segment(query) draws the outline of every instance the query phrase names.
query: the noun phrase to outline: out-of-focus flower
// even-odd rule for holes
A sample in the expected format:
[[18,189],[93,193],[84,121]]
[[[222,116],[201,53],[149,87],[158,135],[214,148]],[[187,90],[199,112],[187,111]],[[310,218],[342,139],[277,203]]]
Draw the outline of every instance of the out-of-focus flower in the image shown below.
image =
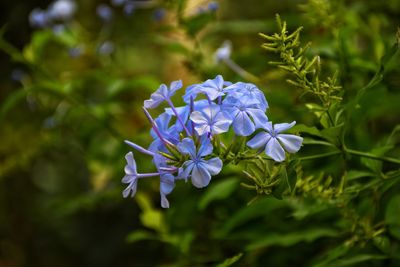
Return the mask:
[[214,55],[214,60],[215,58],[216,63],[218,63],[224,60],[229,59],[232,51],[232,45],[231,41],[227,40],[223,42],[222,46],[217,49]]
[[53,20],[61,20],[66,21],[71,19],[74,15],[76,11],[77,7],[75,2],[71,0],[57,0],[50,5],[48,11],[49,17]]
[[132,15],[134,12],[136,8],[136,6],[134,2],[133,1],[129,1],[127,2],[126,2],[123,8],[124,14],[128,16]]
[[121,6],[127,2],[127,0],[111,0],[112,5],[117,6]]
[[12,70],[11,75],[11,79],[16,82],[22,82],[23,80],[27,75],[22,69],[17,68],[17,69]]
[[265,148],[265,153],[270,157],[279,163],[285,159],[285,150],[289,153],[296,153],[300,148],[302,144],[303,138],[299,136],[288,134],[281,134],[281,132],[285,131],[293,127],[296,123],[295,121],[291,123],[283,123],[272,125],[271,121],[267,123],[264,128],[267,132],[263,131],[254,136],[251,140],[247,142],[248,146],[254,149]]
[[74,47],[69,48],[68,53],[71,58],[77,58],[83,54],[84,50],[82,46],[76,46]]
[[109,6],[105,4],[101,4],[97,6],[96,11],[97,14],[100,19],[104,22],[108,22],[112,20],[113,16],[113,11],[110,6]]
[[165,17],[167,12],[166,11],[164,8],[160,8],[156,9],[153,13],[153,20],[157,22],[158,22],[162,21]]
[[178,176],[183,179],[187,179],[190,177],[193,185],[198,188],[206,187],[209,183],[212,175],[217,175],[221,171],[223,163],[220,158],[216,157],[205,161],[204,157],[211,154],[213,150],[210,140],[206,138],[202,139],[200,146],[197,151],[193,140],[189,138],[184,138],[181,143],[178,144],[178,148],[183,154],[187,154],[190,156],[190,160],[184,162],[183,166],[180,168]]
[[218,10],[219,6],[217,2],[213,1],[209,3],[208,6],[208,10],[214,12]]
[[102,55],[109,55],[113,53],[114,51],[114,44],[110,41],[106,41],[102,43],[101,43],[98,48],[98,53]]
[[49,17],[47,11],[43,10],[39,8],[36,8],[32,10],[29,16],[29,20],[30,24],[32,27],[41,28],[48,26],[49,21]]

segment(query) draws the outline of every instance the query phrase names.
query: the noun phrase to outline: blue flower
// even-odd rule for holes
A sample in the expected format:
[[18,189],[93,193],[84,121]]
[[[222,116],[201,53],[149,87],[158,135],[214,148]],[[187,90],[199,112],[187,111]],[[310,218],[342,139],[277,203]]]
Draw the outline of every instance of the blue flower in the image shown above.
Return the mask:
[[143,178],[157,176],[161,175],[157,172],[158,173],[151,173],[139,174],[137,171],[137,166],[132,152],[130,152],[126,154],[125,158],[127,162],[127,164],[124,169],[125,171],[125,175],[122,180],[122,183],[128,184],[127,188],[122,193],[124,198],[128,197],[130,194],[132,197],[136,194],[137,188],[137,183],[138,179]]
[[75,13],[77,7],[75,2],[71,0],[58,0],[54,2],[53,2],[49,8],[48,13],[49,17],[54,20],[63,20],[65,21],[71,19]]
[[106,41],[102,43],[101,43],[98,48],[98,53],[102,55],[109,55],[113,53],[114,51],[114,44],[110,41]]
[[208,6],[208,10],[214,12],[218,10],[219,6],[217,2],[213,1],[209,3]]
[[235,97],[236,98],[241,98],[245,97],[254,100],[258,101],[258,104],[261,109],[265,112],[268,107],[268,103],[263,92],[254,85],[255,84],[249,83],[238,82],[234,84],[233,84],[226,88],[226,90],[230,90]]
[[232,45],[231,41],[227,40],[223,42],[223,43],[216,51],[214,55],[214,60],[215,58],[216,63],[218,63],[227,59],[229,59],[232,51]]
[[153,16],[152,17],[154,21],[158,22],[162,21],[165,17],[167,12],[166,11],[164,8],[160,8],[156,9],[153,13]]
[[288,134],[281,134],[281,132],[289,129],[294,126],[296,122],[294,121],[291,123],[284,123],[272,125],[270,121],[264,128],[267,132],[263,131],[254,136],[251,140],[246,143],[251,148],[255,149],[260,148],[265,148],[265,153],[275,161],[280,162],[285,159],[285,150],[289,153],[296,153],[300,148],[302,144],[303,138],[299,136]]
[[211,154],[213,149],[212,145],[209,139],[203,138],[198,151],[196,151],[196,147],[193,140],[189,138],[184,138],[181,143],[178,144],[178,148],[183,154],[187,154],[190,156],[190,160],[185,161],[181,168],[180,167],[178,176],[181,178],[186,179],[190,176],[193,185],[198,188],[202,188],[208,185],[211,179],[211,176],[217,174],[221,171],[222,167],[222,163],[221,159],[217,157],[207,160],[204,159],[204,157]]
[[[179,133],[176,129],[176,125],[170,126],[172,127],[169,126],[171,119],[172,116],[166,113],[162,113],[161,115],[154,120],[156,126],[158,130],[158,131],[164,139],[169,141],[174,144],[177,144],[179,141]],[[159,150],[163,150],[164,146],[164,142],[159,137],[153,128],[150,132],[154,140],[148,149],[153,152],[155,152]]]
[[108,5],[104,4],[99,4],[96,9],[97,15],[103,22],[109,22],[113,17],[113,10]]
[[125,198],[129,196],[130,194],[132,197],[136,194],[137,188],[137,184],[138,176],[136,163],[134,159],[133,154],[132,152],[129,152],[125,157],[127,164],[125,167],[125,175],[122,180],[122,183],[128,184],[127,188],[123,191],[123,197]]
[[223,103],[223,109],[227,111],[233,119],[233,128],[235,133],[240,136],[249,136],[254,132],[256,128],[260,128],[268,122],[268,118],[263,110],[259,108],[259,101],[255,99],[251,99],[246,97],[241,98],[237,98],[227,97]]
[[49,22],[49,17],[46,11],[38,8],[36,8],[32,10],[29,16],[29,21],[32,27],[41,28],[43,28],[47,26]]
[[129,16],[133,14],[136,8],[136,6],[134,2],[129,1],[127,2],[126,2],[123,8],[123,10],[125,14],[125,15]]
[[209,136],[216,135],[228,131],[232,121],[228,113],[220,110],[220,106],[214,103],[204,108],[200,111],[196,111],[192,112],[190,116],[190,120],[195,123],[194,127],[199,136],[206,134]]
[[208,79],[208,80],[201,84],[196,84],[191,86],[186,89],[186,92],[184,96],[184,100],[187,104],[190,100],[190,97],[196,98],[199,93],[202,93],[206,94],[208,98],[212,101],[218,98],[219,97],[224,96],[226,92],[225,86],[228,86],[232,84],[230,82],[224,81],[223,77],[221,75],[217,75],[216,78],[212,79]]
[[159,106],[159,104],[170,99],[175,93],[176,91],[182,87],[182,82],[183,81],[179,80],[171,83],[169,89],[165,84],[161,84],[161,85],[157,90],[157,91],[152,94],[149,100],[145,100],[144,103],[144,107],[147,108],[155,108]]

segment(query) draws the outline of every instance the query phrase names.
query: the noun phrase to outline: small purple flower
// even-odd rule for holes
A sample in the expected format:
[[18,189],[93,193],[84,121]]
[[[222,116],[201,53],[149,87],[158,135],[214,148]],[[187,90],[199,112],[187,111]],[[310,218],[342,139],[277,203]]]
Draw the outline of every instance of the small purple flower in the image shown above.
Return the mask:
[[97,6],[96,11],[99,18],[104,22],[108,22],[112,20],[113,16],[113,11],[108,5],[104,4],[101,4]]
[[125,158],[127,162],[127,164],[125,167],[125,175],[122,180],[122,183],[128,184],[127,188],[123,191],[123,197],[125,198],[129,196],[130,194],[132,197],[136,194],[137,188],[137,183],[138,179],[143,178],[157,176],[160,174],[158,173],[154,173],[138,174],[137,172],[137,168],[135,160],[132,152],[130,152],[126,154]]
[[194,122],[194,127],[199,136],[206,134],[209,136],[220,134],[228,131],[231,124],[232,120],[227,112],[222,111],[219,105],[212,103],[212,104],[204,108],[200,111],[195,111],[191,113],[190,118],[191,121]]
[[246,143],[251,148],[255,149],[260,148],[265,148],[265,153],[275,161],[280,162],[285,159],[285,150],[289,153],[296,153],[300,148],[302,144],[303,138],[299,136],[288,134],[282,134],[280,133],[289,129],[294,126],[296,122],[294,121],[291,123],[284,123],[272,125],[271,121],[267,123],[264,128],[267,132],[263,131],[255,135],[251,140]]
[[179,151],[190,156],[189,160],[185,161],[181,168],[180,167],[178,176],[186,180],[190,177],[193,185],[198,188],[202,188],[208,185],[211,179],[211,175],[217,175],[221,171],[223,163],[220,158],[216,157],[212,158],[208,160],[205,160],[204,157],[212,153],[213,147],[209,139],[203,138],[199,148],[196,152],[196,147],[193,140],[189,138],[184,138],[181,143],[178,144]]
[[29,20],[30,24],[32,27],[41,28],[48,26],[49,21],[49,17],[46,11],[39,8],[36,8],[32,10],[29,16]]
[[168,88],[165,84],[161,84],[161,85],[157,90],[157,91],[152,94],[149,100],[145,100],[144,103],[144,107],[147,108],[154,108],[158,107],[161,102],[165,101],[169,101],[171,97],[175,94],[176,91],[182,87],[182,82],[183,81],[179,80],[178,81],[174,81],[170,84],[170,88]]
[[246,98],[239,98],[237,99],[228,97],[224,100],[223,105],[223,109],[229,113],[233,119],[233,128],[235,133],[240,136],[249,136],[254,132],[256,128],[260,128],[268,122],[268,118],[263,110],[260,109],[258,105],[258,100]]

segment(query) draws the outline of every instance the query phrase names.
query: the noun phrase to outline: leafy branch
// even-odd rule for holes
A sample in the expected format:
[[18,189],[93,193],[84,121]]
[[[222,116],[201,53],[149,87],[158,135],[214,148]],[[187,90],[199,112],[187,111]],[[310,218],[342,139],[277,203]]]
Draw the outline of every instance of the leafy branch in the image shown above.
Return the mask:
[[310,61],[305,55],[311,45],[309,43],[302,47],[299,40],[302,27],[300,27],[292,33],[288,34],[286,22],[282,22],[279,15],[277,13],[276,18],[279,29],[280,32],[272,35],[259,34],[268,41],[261,46],[267,50],[279,54],[281,61],[273,61],[269,63],[277,66],[280,68],[286,70],[294,76],[294,79],[288,79],[287,81],[293,85],[303,90],[303,94],[310,93],[317,97],[325,108],[327,109],[334,104],[339,102],[343,99],[340,95],[341,90],[341,86],[337,85],[337,77],[338,73],[336,72],[324,82],[320,77],[321,64],[320,64],[320,56],[314,56]]

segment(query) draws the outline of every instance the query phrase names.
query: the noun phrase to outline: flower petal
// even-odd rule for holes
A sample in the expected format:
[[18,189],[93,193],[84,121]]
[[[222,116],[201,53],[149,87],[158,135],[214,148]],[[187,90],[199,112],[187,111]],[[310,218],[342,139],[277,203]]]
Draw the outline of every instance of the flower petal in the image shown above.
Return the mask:
[[137,179],[136,179],[134,180],[133,181],[133,182],[129,184],[127,188],[122,192],[123,197],[126,198],[127,198],[130,194],[132,198],[136,193],[137,189]]
[[168,199],[167,199],[165,194],[161,193],[160,192],[161,200],[161,207],[164,208],[169,208],[169,203]]
[[294,153],[298,152],[302,144],[303,138],[299,136],[287,134],[279,134],[277,137],[277,138],[280,142],[285,150],[290,153]]
[[179,80],[171,82],[170,87],[169,94],[168,92],[168,97],[172,97],[178,89],[180,89],[183,85],[181,80]]
[[211,179],[211,176],[207,169],[202,164],[199,164],[195,165],[192,172],[191,179],[193,185],[198,188],[202,188],[208,185]]
[[166,195],[170,193],[171,193],[175,186],[175,180],[173,175],[169,173],[165,173],[160,176],[160,192],[161,192]]
[[221,159],[217,157],[216,157],[204,162],[199,164],[204,164],[204,165],[208,171],[211,175],[216,175],[221,171],[223,164]]
[[280,162],[284,160],[285,158],[285,152],[280,144],[276,138],[271,138],[267,144],[265,149],[265,153],[273,159],[278,162]]
[[213,150],[213,147],[210,140],[207,138],[202,137],[201,144],[197,154],[197,158],[206,156],[211,154]]
[[207,118],[206,118],[202,112],[198,111],[193,111],[190,116],[190,120],[197,124],[207,124],[208,122]]
[[286,123],[274,124],[274,129],[277,134],[278,134],[291,128],[296,124],[296,121],[294,121],[290,123]]
[[268,123],[268,118],[263,110],[259,109],[251,108],[247,108],[246,111],[253,119],[255,124],[256,128],[261,128]]
[[193,159],[196,158],[196,148],[194,143],[192,139],[190,138],[184,138],[181,143],[180,142],[177,146],[178,150],[185,154],[189,154]]
[[247,142],[247,146],[248,146],[253,149],[257,149],[263,147],[268,143],[271,138],[271,135],[266,132],[261,132],[257,134],[251,139],[251,140]]
[[255,131],[255,127],[253,123],[249,117],[245,112],[241,111],[242,112],[239,112],[233,122],[233,127],[236,134],[240,136],[246,136],[250,135]]

